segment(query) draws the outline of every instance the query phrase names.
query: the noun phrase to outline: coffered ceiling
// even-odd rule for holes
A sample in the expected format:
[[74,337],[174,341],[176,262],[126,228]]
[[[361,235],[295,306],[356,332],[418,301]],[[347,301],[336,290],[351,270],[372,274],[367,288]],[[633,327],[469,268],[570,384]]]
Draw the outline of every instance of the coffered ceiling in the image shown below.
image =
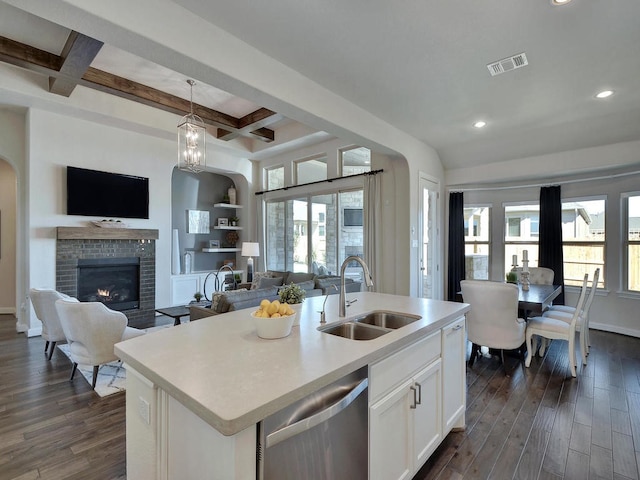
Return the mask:
[[[377,0],[322,1],[272,0],[267,8],[256,8],[255,3],[212,0],[173,0],[177,4],[396,127],[434,147],[446,168],[459,168],[640,139],[640,27],[640,2],[632,0],[574,0],[563,6],[553,6],[550,0],[489,0],[470,2],[465,0],[397,2]],[[63,94],[79,83],[177,112],[189,105],[185,76],[105,44],[99,50],[89,35],[80,37],[78,59],[56,73],[54,65],[66,56],[64,48],[75,33],[43,19],[33,18],[19,9],[19,2],[11,1],[12,6],[0,1],[0,35],[21,45],[23,56],[27,45],[53,54],[53,64],[37,65],[36,58],[17,58],[11,43],[3,40],[1,60],[41,71],[53,78],[66,77],[51,83],[52,90]],[[199,114],[217,129],[217,137],[249,136],[268,143],[285,119],[262,106],[218,90],[214,85],[200,85],[193,91]],[[527,65],[493,77],[486,65],[522,52],[527,56]],[[604,100],[595,99],[596,93],[609,88],[615,94]],[[483,129],[472,127],[479,119],[487,123]]]

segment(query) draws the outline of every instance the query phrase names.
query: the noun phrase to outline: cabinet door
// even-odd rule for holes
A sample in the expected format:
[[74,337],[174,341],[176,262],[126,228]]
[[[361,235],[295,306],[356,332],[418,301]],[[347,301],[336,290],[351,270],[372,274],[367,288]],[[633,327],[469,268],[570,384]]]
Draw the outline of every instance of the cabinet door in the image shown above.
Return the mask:
[[369,480],[390,480],[410,478],[413,472],[411,457],[413,427],[409,399],[413,400],[410,388],[413,382],[412,378],[408,380],[370,407],[369,412],[370,431]]
[[442,440],[442,416],[441,360],[437,359],[414,377],[410,396],[411,406],[416,399],[417,407],[411,410],[413,417],[413,463],[415,471],[423,465]]
[[465,320],[463,316],[442,330],[442,359],[443,381],[443,406],[444,410],[443,425],[444,435],[448,434],[453,427],[464,427],[465,423],[466,391],[466,366],[465,361],[466,349]]
[[193,295],[200,290],[200,279],[199,275],[195,274],[193,275],[180,275],[172,276],[171,281],[171,304],[172,306],[189,304],[188,303],[193,300]]

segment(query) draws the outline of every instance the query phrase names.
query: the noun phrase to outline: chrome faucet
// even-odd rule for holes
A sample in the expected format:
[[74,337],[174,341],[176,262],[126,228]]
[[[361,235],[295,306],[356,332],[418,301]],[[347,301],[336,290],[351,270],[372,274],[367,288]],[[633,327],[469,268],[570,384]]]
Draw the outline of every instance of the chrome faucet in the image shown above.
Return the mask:
[[358,256],[349,256],[343,261],[340,271],[340,282],[341,286],[339,304],[339,316],[342,317],[346,316],[346,308],[358,299],[348,302],[346,300],[345,277],[345,271],[348,264],[352,261],[356,261],[362,266],[364,273],[364,279],[367,287],[373,287],[373,282],[368,267],[362,258]]
[[318,312],[319,314],[320,312],[320,323],[322,324],[326,323],[325,306],[328,298],[331,293],[331,289],[338,290],[337,286],[335,284],[331,284],[328,288],[328,291],[325,297],[322,308],[322,311]]

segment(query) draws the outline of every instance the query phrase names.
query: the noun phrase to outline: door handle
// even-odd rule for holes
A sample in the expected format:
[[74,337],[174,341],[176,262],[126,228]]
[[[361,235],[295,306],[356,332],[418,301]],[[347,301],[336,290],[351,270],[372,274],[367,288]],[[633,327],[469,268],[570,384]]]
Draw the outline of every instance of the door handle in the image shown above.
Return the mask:
[[368,388],[368,379],[365,378],[354,386],[352,389],[339,400],[328,407],[318,412],[273,432],[266,436],[266,448],[271,447],[283,441],[310,429],[330,419],[345,409],[356,400],[358,396]]
[[410,409],[416,409],[417,403],[418,405],[417,396],[417,390],[414,386],[410,386],[410,388],[413,392],[413,405],[410,405]]

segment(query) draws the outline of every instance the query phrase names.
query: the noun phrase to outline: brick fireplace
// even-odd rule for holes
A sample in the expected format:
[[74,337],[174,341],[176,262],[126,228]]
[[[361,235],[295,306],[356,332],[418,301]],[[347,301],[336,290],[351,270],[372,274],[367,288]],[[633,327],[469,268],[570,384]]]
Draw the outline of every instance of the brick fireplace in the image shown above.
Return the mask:
[[[56,267],[56,290],[85,301],[101,301],[111,308],[122,311],[128,317],[130,326],[143,328],[153,324],[155,313],[155,266],[156,260],[155,241],[158,237],[158,230],[115,228],[81,227],[57,227]],[[79,278],[83,281],[94,281],[94,274],[79,276],[80,270],[88,265],[94,269],[103,266],[107,274],[108,283],[113,284],[116,277],[113,272],[116,265],[135,265],[134,274],[139,282],[133,289],[126,286],[132,280],[127,280],[124,287],[113,287],[117,294],[102,291],[93,296],[86,293],[87,284],[78,285]],[[125,286],[129,296],[135,291],[135,300],[128,298],[126,302],[109,302],[120,295]]]

